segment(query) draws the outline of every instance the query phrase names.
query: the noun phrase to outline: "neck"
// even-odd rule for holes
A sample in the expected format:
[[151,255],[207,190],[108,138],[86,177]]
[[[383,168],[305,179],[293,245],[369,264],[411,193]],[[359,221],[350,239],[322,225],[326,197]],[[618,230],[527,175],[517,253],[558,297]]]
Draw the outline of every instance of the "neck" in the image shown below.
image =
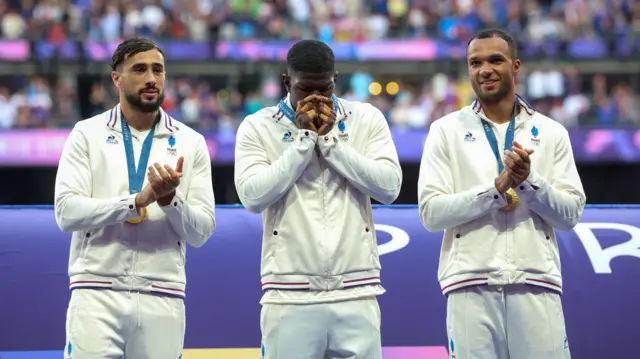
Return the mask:
[[124,117],[128,125],[139,131],[145,131],[149,130],[153,127],[158,111],[155,111],[151,113],[142,112],[134,109],[125,101],[121,101],[121,110]]
[[484,113],[487,118],[496,123],[499,124],[510,122],[513,116],[514,106],[516,98],[515,92],[507,96],[501,100],[497,102],[486,102],[480,101],[481,106]]

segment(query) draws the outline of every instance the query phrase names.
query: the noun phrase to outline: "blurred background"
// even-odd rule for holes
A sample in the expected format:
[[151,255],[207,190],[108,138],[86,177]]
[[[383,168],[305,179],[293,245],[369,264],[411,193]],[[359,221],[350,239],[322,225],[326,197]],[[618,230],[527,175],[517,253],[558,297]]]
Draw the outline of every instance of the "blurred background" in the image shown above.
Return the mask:
[[118,102],[108,66],[113,50],[123,38],[140,35],[156,39],[166,52],[168,77],[164,107],[172,116],[202,132],[207,138],[213,162],[213,180],[218,204],[239,203],[233,184],[233,152],[236,129],[245,116],[265,106],[275,105],[285,93],[280,80],[287,51],[295,40],[317,38],[329,43],[335,52],[340,73],[337,94],[346,99],[370,102],[386,114],[404,167],[404,184],[398,203],[416,203],[418,167],[424,141],[432,121],[473,101],[464,59],[467,40],[480,28],[497,27],[510,31],[518,41],[522,70],[517,89],[535,108],[568,128],[589,204],[616,203],[640,203],[640,191],[634,190],[640,176],[640,2],[632,0],[274,0],[270,1],[248,0],[0,0],[0,178],[3,183],[0,204],[52,204],[56,165],[69,129],[78,121],[109,109]]

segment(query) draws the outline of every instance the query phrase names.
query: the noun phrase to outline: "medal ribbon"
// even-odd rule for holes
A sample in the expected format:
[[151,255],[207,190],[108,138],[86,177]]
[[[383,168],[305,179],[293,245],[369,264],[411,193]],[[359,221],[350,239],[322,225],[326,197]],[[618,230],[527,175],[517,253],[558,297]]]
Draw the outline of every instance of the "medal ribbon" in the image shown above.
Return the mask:
[[[484,131],[490,144],[496,158],[498,165],[498,174],[501,174],[504,168],[504,166],[501,155],[498,148],[498,142],[494,132],[490,124],[484,119],[480,118],[483,125]],[[511,149],[514,140],[515,132],[515,121],[519,104],[518,100],[516,97],[512,118],[507,129],[504,146],[504,151]]]
[[145,170],[147,166],[150,154],[151,147],[156,127],[160,120],[160,112],[158,115],[151,130],[145,139],[143,144],[138,163],[138,167],[136,171],[131,132],[129,126],[126,122],[124,117],[121,113],[121,123],[128,170],[129,184],[129,190],[130,194],[136,194],[141,192],[145,177]]

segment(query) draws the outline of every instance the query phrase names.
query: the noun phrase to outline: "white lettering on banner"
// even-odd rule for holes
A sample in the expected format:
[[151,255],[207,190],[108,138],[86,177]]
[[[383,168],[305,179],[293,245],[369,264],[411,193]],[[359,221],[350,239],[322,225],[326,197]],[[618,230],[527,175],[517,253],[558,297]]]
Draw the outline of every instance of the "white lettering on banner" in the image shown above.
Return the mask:
[[385,243],[378,245],[378,249],[379,255],[383,255],[397,251],[407,246],[410,240],[408,233],[401,229],[397,227],[386,225],[382,225],[376,224],[375,227],[376,231],[380,231],[385,232],[391,235],[391,240]]
[[[575,226],[574,230],[582,242],[593,266],[596,273],[607,274],[612,273],[610,263],[614,258],[622,256],[630,256],[640,258],[640,228],[626,224],[610,223],[580,223]],[[593,231],[598,229],[615,230],[626,232],[630,235],[630,239],[626,242],[605,248],[603,248]]]

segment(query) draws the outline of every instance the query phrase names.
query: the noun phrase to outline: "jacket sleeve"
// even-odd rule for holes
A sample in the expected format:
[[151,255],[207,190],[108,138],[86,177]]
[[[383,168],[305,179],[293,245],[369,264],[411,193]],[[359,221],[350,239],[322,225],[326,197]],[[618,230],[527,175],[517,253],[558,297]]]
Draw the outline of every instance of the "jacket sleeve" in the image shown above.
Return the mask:
[[[91,167],[91,160],[89,155],[88,140],[77,124],[72,130],[65,143],[59,163],[55,183],[54,195],[55,219],[60,229],[65,232],[79,231],[108,226],[139,217],[135,204],[135,194],[113,198],[92,198],[92,189],[93,175]],[[105,173],[95,175],[109,175]]]
[[545,179],[532,169],[527,179],[520,184],[515,190],[521,200],[527,204],[530,210],[536,213],[553,227],[562,231],[569,231],[577,224],[581,217],[586,203],[586,196],[576,166],[568,133],[565,128],[557,141],[554,152],[552,177]]
[[237,134],[235,154],[234,181],[239,198],[244,207],[253,213],[260,213],[280,199],[293,185],[304,171],[313,155],[317,138],[317,134],[313,131],[301,130],[294,134],[294,140],[279,158],[272,162],[268,159],[267,150],[263,141],[273,140],[260,133],[254,126],[250,116],[240,124]]
[[205,139],[200,135],[198,139],[188,192],[186,197],[178,190],[169,205],[160,207],[167,217],[172,227],[176,233],[194,247],[199,247],[205,244],[213,234],[216,228],[215,211],[215,203],[211,172],[211,159]]
[[367,134],[367,143],[361,154],[350,146],[339,140],[334,132],[319,138],[318,143],[320,151],[324,158],[334,170],[341,174],[352,185],[360,191],[372,198],[384,204],[392,203],[398,197],[402,182],[402,171],[395,146],[386,120],[381,112],[370,104],[364,104],[363,113],[358,120],[368,122],[370,130]]
[[479,185],[468,190],[456,193],[454,183],[454,172],[443,126],[444,118],[433,123],[426,139],[420,166],[418,185],[418,200],[421,222],[428,231],[435,232],[456,227],[474,220],[492,211],[507,205],[506,201],[497,190],[493,181]]

